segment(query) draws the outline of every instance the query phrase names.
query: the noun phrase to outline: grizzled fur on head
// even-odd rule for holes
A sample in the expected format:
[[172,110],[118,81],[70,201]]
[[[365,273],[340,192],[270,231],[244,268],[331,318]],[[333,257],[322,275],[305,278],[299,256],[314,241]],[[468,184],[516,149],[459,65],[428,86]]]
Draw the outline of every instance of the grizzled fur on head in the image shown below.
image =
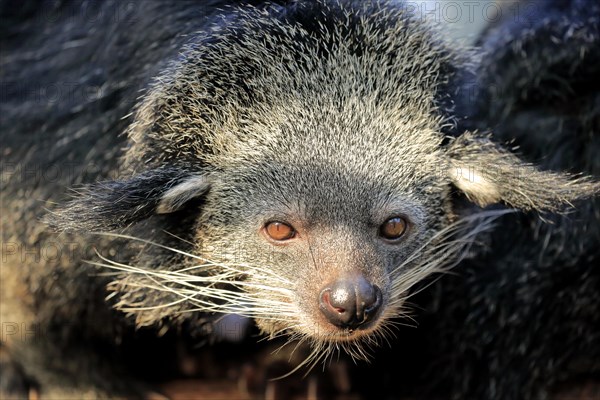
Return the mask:
[[[559,210],[563,204],[599,191],[597,183],[537,170],[492,142],[489,136],[468,132],[449,140],[444,133],[456,127],[450,107],[458,72],[467,68],[467,55],[452,51],[423,24],[389,2],[341,2],[325,0],[262,8],[244,7],[230,13],[212,30],[197,35],[156,81],[137,109],[136,118],[129,130],[130,145],[123,162],[132,175],[118,182],[96,184],[55,215],[55,223],[65,228],[117,229],[146,219],[159,225],[171,216],[193,215],[180,229],[189,245],[183,250],[161,243],[152,243],[172,256],[143,257],[128,264],[104,263],[124,273],[111,287],[119,293],[117,307],[136,316],[139,325],[151,324],[165,317],[182,318],[190,312],[236,313],[255,318],[262,330],[269,335],[291,334],[316,343],[315,361],[330,351],[329,343],[373,343],[373,337],[384,335],[388,320],[405,312],[402,307],[410,288],[425,277],[456,262],[498,213],[461,215],[452,201],[455,188],[480,207],[501,202],[524,210]],[[353,332],[329,325],[317,309],[320,288],[343,275],[360,274],[382,290],[383,310],[374,323]],[[283,221],[295,227],[300,237],[284,245],[269,243],[260,231],[269,221]],[[408,231],[400,243],[385,243],[378,235],[379,226],[388,218],[400,215],[408,221]],[[346,347],[356,357],[366,357],[363,348]]]

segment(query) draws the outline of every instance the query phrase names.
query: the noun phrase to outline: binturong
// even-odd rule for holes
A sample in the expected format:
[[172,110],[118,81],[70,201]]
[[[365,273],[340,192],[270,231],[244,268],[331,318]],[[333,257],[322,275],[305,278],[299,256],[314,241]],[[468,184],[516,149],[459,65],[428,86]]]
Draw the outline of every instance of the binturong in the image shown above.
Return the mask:
[[[510,122],[518,123],[523,138],[556,138],[556,143],[570,143],[558,129],[528,134],[529,116],[547,113],[545,104],[522,117],[520,100],[489,105],[475,98],[482,120],[467,126],[465,82],[478,73],[475,53],[446,42],[444,36],[401,1],[316,0],[312,1],[145,1],[134,2],[57,2],[57,18],[48,18],[36,4],[14,11],[14,2],[0,2],[0,11],[9,10],[0,38],[3,50],[2,75],[4,94],[0,100],[3,168],[1,205],[3,246],[0,286],[2,325],[37,332],[35,340],[22,340],[16,333],[0,337],[0,357],[3,348],[45,398],[134,398],[144,391],[130,382],[151,381],[165,365],[160,356],[174,354],[158,345],[142,346],[149,331],[157,342],[172,333],[207,338],[199,327],[211,327],[216,339],[228,339],[229,332],[220,328],[228,318],[259,330],[276,344],[289,342],[301,360],[284,371],[309,370],[345,352],[355,360],[370,360],[378,345],[401,347],[406,341],[392,339],[416,309],[409,304],[428,283],[470,258],[487,265],[469,275],[492,271],[490,280],[508,293],[488,289],[486,277],[440,301],[464,308],[470,336],[456,328],[453,308],[438,319],[435,339],[415,351],[419,360],[438,375],[455,375],[446,353],[428,359],[424,354],[446,338],[457,338],[451,354],[482,355],[463,384],[491,388],[489,398],[498,398],[495,381],[477,378],[482,364],[504,377],[497,355],[525,354],[520,375],[547,381],[528,361],[541,358],[538,353],[524,353],[520,332],[529,328],[532,343],[548,344],[535,335],[544,327],[527,314],[502,313],[487,293],[530,294],[527,277],[547,277],[549,270],[527,274],[555,238],[537,226],[574,212],[579,200],[596,196],[600,188],[588,169],[561,172],[555,163],[539,169],[533,162],[553,159],[546,151],[528,159],[510,144]],[[493,54],[504,85],[517,91],[521,76],[532,64],[529,59],[505,64],[519,69],[502,69],[509,43]],[[383,367],[382,381],[396,383],[400,364],[411,368],[418,364],[402,355]],[[81,90],[47,103],[40,88],[56,88],[56,82],[75,83],[67,87]],[[532,239],[524,262],[510,237],[525,215],[521,237]],[[505,336],[508,348],[493,348],[494,340],[519,319],[536,322]],[[502,243],[519,273],[500,280]],[[508,115],[502,140],[490,129],[489,119]],[[581,229],[588,249],[598,249],[590,230]],[[489,313],[504,331],[489,323],[485,335],[478,335]],[[48,180],[49,166],[73,167]],[[380,384],[366,388],[370,397],[374,386],[396,394],[401,389]],[[576,53],[582,57],[599,47],[593,43]],[[593,36],[565,27],[583,41]],[[545,81],[532,77],[530,87],[538,89]],[[555,358],[545,364],[566,372]],[[575,101],[559,110],[570,113],[578,105]],[[543,280],[544,296],[555,297]],[[580,213],[591,222],[599,213]],[[575,237],[557,232],[570,245]],[[528,296],[528,304],[547,304]],[[596,293],[591,279],[584,289]],[[121,3],[132,7],[112,13]],[[567,291],[560,301],[578,296]],[[471,283],[460,274],[454,282]],[[507,379],[502,388],[518,387]]]
[[[138,325],[151,325],[166,319],[181,321],[194,314],[235,314],[252,318],[264,334],[271,338],[284,335],[310,343],[313,350],[304,364],[315,365],[340,347],[357,359],[368,359],[369,349],[391,334],[394,319],[410,313],[405,303],[413,287],[433,273],[448,270],[469,252],[479,233],[492,228],[492,222],[508,210],[561,212],[577,200],[597,194],[600,185],[586,178],[539,170],[493,141],[489,133],[462,131],[452,108],[454,96],[461,95],[457,82],[470,67],[469,53],[450,48],[429,27],[402,8],[383,2],[318,1],[260,8],[247,6],[232,10],[218,24],[191,38],[172,62],[154,80],[136,108],[118,179],[85,185],[71,202],[54,210],[49,221],[63,230],[123,233],[145,245],[140,254],[124,263],[105,257],[99,264],[119,272],[108,285],[116,308],[135,317]],[[166,244],[150,234],[162,230],[171,234]],[[494,203],[504,207],[483,210]]]

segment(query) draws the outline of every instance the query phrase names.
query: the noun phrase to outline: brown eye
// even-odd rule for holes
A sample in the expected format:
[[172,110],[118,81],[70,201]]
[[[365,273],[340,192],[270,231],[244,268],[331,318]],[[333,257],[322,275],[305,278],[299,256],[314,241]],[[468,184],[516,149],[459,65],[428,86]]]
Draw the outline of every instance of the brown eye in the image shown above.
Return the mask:
[[407,228],[407,223],[405,219],[401,217],[394,217],[389,219],[382,224],[380,228],[380,235],[384,238],[390,240],[394,240],[398,239],[403,236]]
[[297,234],[293,227],[285,223],[279,222],[269,222],[265,227],[265,231],[271,239],[279,241],[288,240],[292,238]]

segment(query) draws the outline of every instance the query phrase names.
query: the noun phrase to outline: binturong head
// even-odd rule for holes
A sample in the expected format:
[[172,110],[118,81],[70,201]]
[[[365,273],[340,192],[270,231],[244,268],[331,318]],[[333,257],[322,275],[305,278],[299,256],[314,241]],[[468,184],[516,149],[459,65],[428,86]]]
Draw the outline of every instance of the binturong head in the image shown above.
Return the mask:
[[[151,246],[163,249],[151,257],[138,257],[127,264],[104,263],[123,272],[110,287],[118,293],[116,307],[135,315],[139,324],[151,324],[167,317],[177,319],[197,313],[238,314],[253,318],[264,333],[272,337],[286,335],[313,343],[315,351],[307,362],[315,362],[341,346],[356,358],[367,358],[366,347],[388,334],[392,319],[406,314],[405,303],[412,287],[433,273],[448,269],[464,256],[480,231],[487,230],[500,212],[480,209],[498,203],[513,209],[556,212],[577,199],[595,195],[600,185],[587,179],[540,171],[493,142],[489,136],[468,132],[449,138],[444,133],[455,124],[448,107],[457,73],[464,69],[465,56],[448,49],[420,22],[388,3],[299,2],[284,12],[278,5],[261,11],[248,6],[231,13],[223,24],[191,40],[178,59],[159,76],[137,109],[129,134],[130,145],[122,163],[132,172],[119,180],[91,185],[51,218],[64,229],[111,231],[142,224],[136,233],[138,240],[150,240],[152,232],[165,228],[186,239],[186,248],[154,241]],[[457,212],[457,191],[475,206],[472,213]]]

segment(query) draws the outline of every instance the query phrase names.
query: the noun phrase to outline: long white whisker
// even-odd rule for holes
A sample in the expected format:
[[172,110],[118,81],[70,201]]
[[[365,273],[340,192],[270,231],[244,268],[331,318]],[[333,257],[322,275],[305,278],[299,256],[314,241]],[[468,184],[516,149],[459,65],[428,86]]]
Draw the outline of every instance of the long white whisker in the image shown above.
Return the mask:
[[[389,302],[376,331],[353,340],[340,340],[339,334],[322,334],[315,336],[306,334],[305,322],[298,319],[298,309],[293,302],[295,285],[292,281],[277,273],[271,268],[246,263],[220,262],[151,241],[127,235],[110,233],[95,233],[101,235],[140,242],[145,246],[155,246],[182,257],[187,261],[179,266],[171,265],[166,269],[135,266],[112,260],[98,254],[100,261],[89,263],[123,274],[127,274],[127,278],[116,282],[112,288],[115,292],[125,287],[131,288],[133,293],[140,293],[145,288],[165,297],[160,305],[144,306],[143,300],[138,300],[135,294],[123,296],[117,306],[122,311],[133,313],[178,307],[176,313],[200,312],[205,313],[232,314],[274,322],[278,328],[268,333],[268,339],[285,336],[289,339],[275,351],[280,351],[284,346],[295,342],[290,357],[298,352],[300,346],[309,345],[310,351],[306,357],[289,372],[277,379],[285,378],[303,368],[307,369],[306,375],[319,363],[324,364],[342,351],[348,354],[354,362],[358,360],[368,361],[372,349],[394,337],[394,329],[398,326],[416,327],[417,323],[411,315],[407,300],[429,287],[441,276],[414,291],[409,290],[433,273],[446,273],[462,260],[476,241],[477,236],[491,227],[495,219],[512,211],[486,211],[463,218],[437,232],[390,271],[391,291]],[[398,317],[405,319],[409,323],[398,322]]]

